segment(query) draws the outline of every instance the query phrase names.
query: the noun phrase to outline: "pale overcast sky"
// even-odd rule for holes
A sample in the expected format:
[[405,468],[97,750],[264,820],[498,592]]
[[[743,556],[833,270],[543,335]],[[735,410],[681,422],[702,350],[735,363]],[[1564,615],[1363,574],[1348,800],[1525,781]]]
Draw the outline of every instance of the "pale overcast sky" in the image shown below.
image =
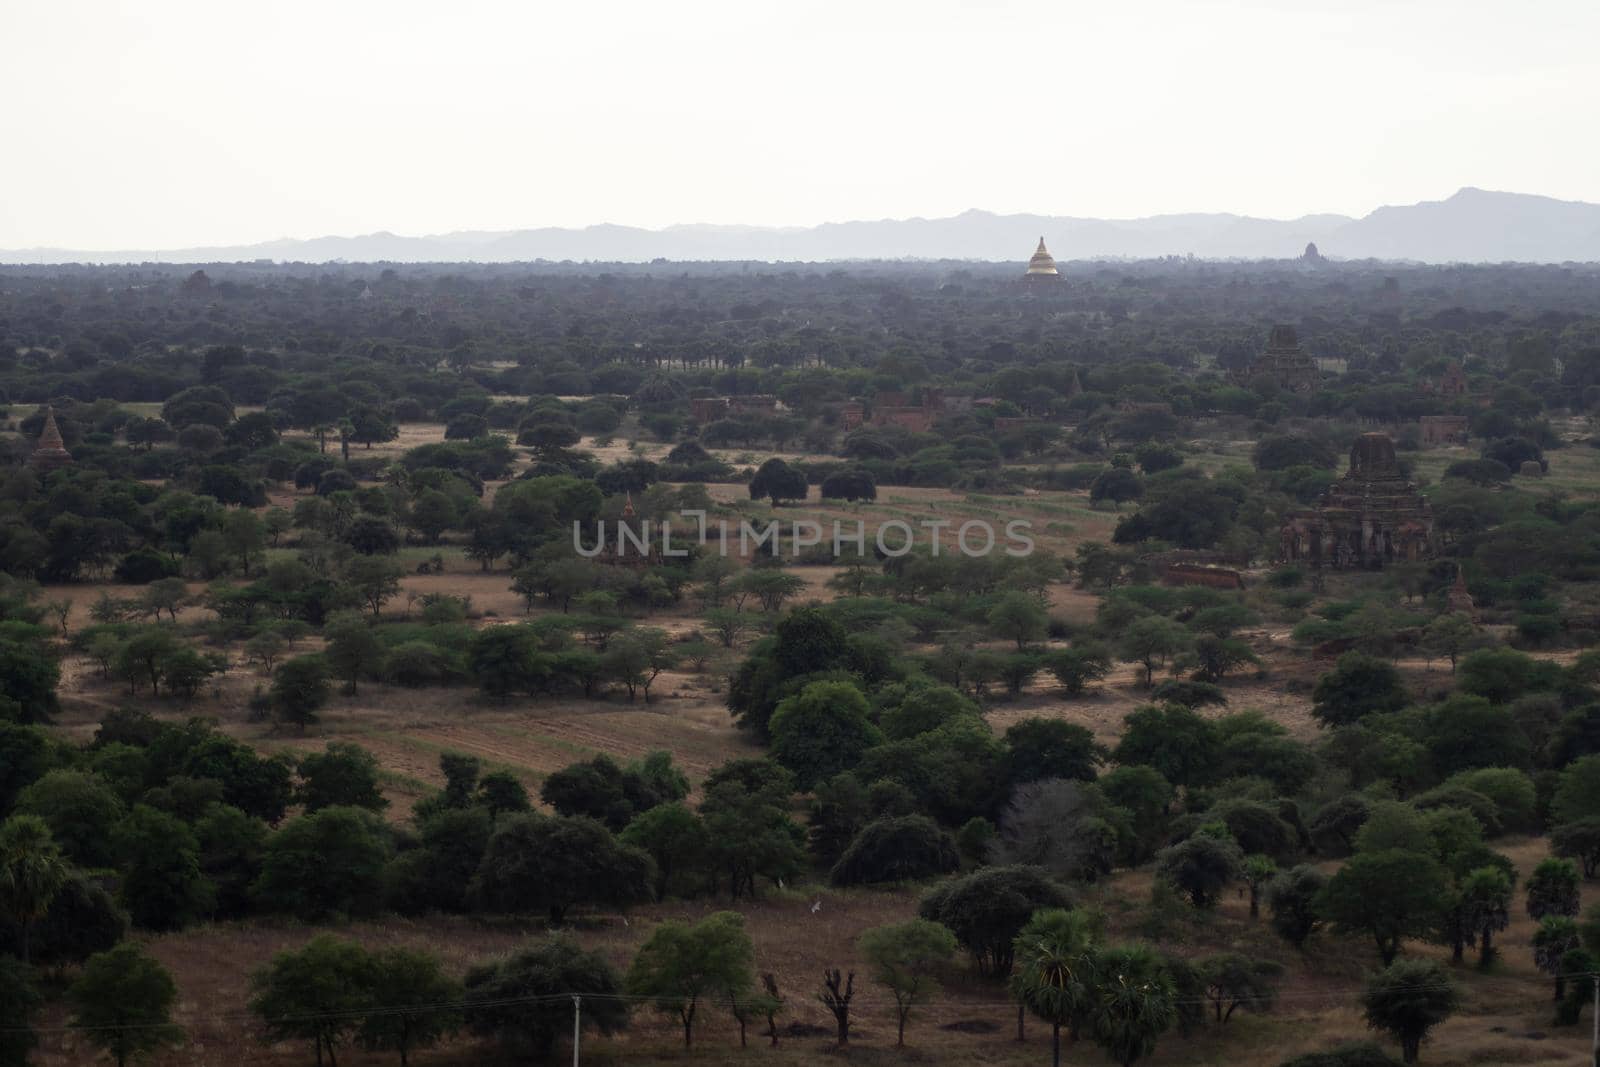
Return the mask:
[[1256,2],[956,0],[648,0],[480,2],[0,0],[0,247],[161,248],[389,230],[406,234],[613,222],[655,227],[682,222],[793,224],[985,210],[1104,217],[1224,210],[1278,218],[1323,211],[1362,214],[1381,204],[1445,198],[1463,184],[1600,202],[1600,0],[1260,0]]

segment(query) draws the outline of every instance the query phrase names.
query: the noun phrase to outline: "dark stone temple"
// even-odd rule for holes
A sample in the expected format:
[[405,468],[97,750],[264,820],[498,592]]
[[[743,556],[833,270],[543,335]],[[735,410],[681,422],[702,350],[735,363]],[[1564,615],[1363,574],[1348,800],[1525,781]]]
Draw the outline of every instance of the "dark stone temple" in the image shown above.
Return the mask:
[[1272,328],[1267,347],[1242,376],[1242,383],[1248,387],[1269,384],[1284,392],[1303,394],[1315,392],[1319,388],[1321,375],[1314,359],[1302,350],[1294,326],[1278,325]]
[[1324,494],[1314,510],[1292,513],[1280,531],[1280,558],[1286,562],[1304,562],[1319,566],[1380,568],[1389,563],[1425,559],[1433,555],[1433,524],[1429,506],[1398,466],[1392,439],[1381,433],[1366,433],[1357,438],[1351,450],[1349,470]]

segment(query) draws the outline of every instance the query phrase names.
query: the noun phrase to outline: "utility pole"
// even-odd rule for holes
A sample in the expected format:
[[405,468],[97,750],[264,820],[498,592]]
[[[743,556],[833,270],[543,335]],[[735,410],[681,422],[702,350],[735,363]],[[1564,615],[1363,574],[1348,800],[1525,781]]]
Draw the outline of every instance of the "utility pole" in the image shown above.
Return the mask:
[[573,1033],[572,1038],[573,1050],[572,1061],[573,1067],[579,1067],[580,1057],[581,1011],[581,996],[574,994],[572,998],[573,1004]]
[[1592,974],[1590,978],[1594,991],[1594,1008],[1592,1050],[1592,1061],[1595,1067],[1600,1067],[1600,974]]

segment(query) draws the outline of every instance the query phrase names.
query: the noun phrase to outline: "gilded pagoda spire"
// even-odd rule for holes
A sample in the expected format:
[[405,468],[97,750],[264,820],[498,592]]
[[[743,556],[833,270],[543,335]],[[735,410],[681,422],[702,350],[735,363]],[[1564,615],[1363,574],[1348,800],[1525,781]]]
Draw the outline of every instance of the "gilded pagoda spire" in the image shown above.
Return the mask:
[[1041,236],[1036,250],[1030,260],[1025,274],[1026,278],[1047,279],[1053,279],[1059,277],[1056,263],[1047,248],[1043,236]]

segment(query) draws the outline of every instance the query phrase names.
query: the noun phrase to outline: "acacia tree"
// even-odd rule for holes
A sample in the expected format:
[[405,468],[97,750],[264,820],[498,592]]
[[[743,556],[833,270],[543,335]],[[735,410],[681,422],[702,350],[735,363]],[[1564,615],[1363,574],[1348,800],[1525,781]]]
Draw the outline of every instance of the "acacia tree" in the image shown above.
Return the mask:
[[742,996],[747,998],[754,987],[754,948],[738,912],[718,912],[692,925],[670,920],[659,925],[638,952],[624,982],[629,994],[651,1000],[658,1011],[679,1016],[686,1048],[692,1047],[693,1026],[701,1001],[723,996],[736,1004]]
[[1443,901],[1448,897],[1445,873],[1430,855],[1395,849],[1357,854],[1337,872],[1319,894],[1313,907],[1341,933],[1371,935],[1385,966],[1392,964],[1405,937],[1424,937],[1437,925]]
[[904,923],[881,926],[867,931],[858,941],[859,952],[872,968],[871,979],[889,990],[897,1009],[897,1048],[904,1048],[905,1029],[912,1010],[938,994],[940,986],[933,972],[954,954],[957,944],[954,936],[946,927],[921,919],[914,919]]
[[124,1067],[130,1058],[138,1058],[165,1045],[182,1043],[185,1032],[170,1021],[171,1010],[177,999],[177,989],[167,969],[134,942],[124,942],[87,960],[81,977],[70,987],[69,998],[73,1005],[73,1024],[85,1030],[87,1038],[111,1054],[119,1067]]
[[1405,960],[1391,965],[1369,981],[1365,997],[1365,1017],[1369,1028],[1390,1034],[1400,1042],[1404,1062],[1409,1064],[1417,1062],[1420,1045],[1432,1028],[1454,1013],[1459,1005],[1459,993],[1442,967],[1432,960]]
[[264,1021],[266,1041],[312,1038],[320,1065],[326,1052],[329,1067],[337,1067],[336,1046],[360,1022],[362,1013],[371,1006],[374,969],[372,957],[359,945],[321,933],[298,951],[281,952],[252,976],[251,1011]]
[[1205,959],[1198,968],[1205,988],[1205,996],[1212,1004],[1216,1023],[1227,1023],[1237,1009],[1243,1007],[1248,1010],[1265,1011],[1271,1008],[1277,996],[1276,979],[1283,971],[1282,966],[1272,961],[1256,959],[1236,953],[1229,953]]
[[1024,650],[1029,642],[1038,640],[1044,636],[1048,619],[1044,608],[1035,597],[1019,591],[1013,591],[1003,594],[988,613],[987,623],[996,636],[1015,641],[1018,651]]
[[1165,617],[1151,615],[1136,619],[1124,628],[1116,643],[1118,657],[1125,661],[1137,663],[1144,668],[1144,684],[1147,689],[1152,685],[1154,670],[1187,647],[1190,641],[1187,631],[1180,625]]
[[462,1016],[455,1006],[462,994],[461,984],[443,973],[439,957],[427,951],[393,947],[374,954],[371,959],[370,1000],[382,1009],[364,1016],[356,1038],[364,1047],[373,1050],[392,1049],[398,1053],[402,1067],[407,1067],[410,1050],[430,1047],[459,1028]]

